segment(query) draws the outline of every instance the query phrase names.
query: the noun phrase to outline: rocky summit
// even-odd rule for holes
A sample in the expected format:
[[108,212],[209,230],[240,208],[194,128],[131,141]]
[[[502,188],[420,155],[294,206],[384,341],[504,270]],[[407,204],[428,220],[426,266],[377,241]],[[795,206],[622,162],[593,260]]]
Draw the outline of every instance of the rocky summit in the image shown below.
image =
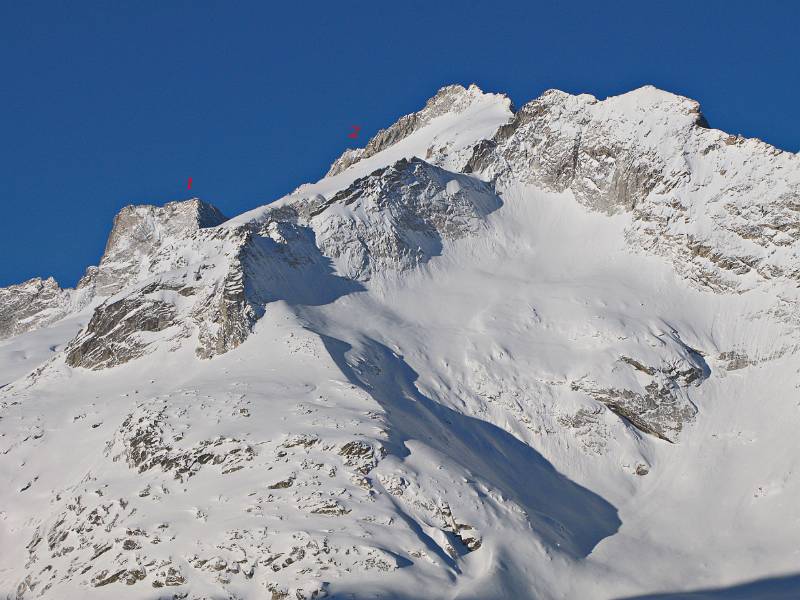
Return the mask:
[[422,107],[336,160],[322,179],[232,219],[201,199],[126,207],[115,218],[104,254],[72,290],[41,278],[0,289],[0,593],[10,599],[115,598],[276,600],[321,598],[610,599],[736,584],[796,571],[800,541],[798,452],[793,441],[800,423],[800,155],[714,129],[696,101],[647,86],[606,100],[550,90],[517,110],[506,96],[456,85],[443,88]]

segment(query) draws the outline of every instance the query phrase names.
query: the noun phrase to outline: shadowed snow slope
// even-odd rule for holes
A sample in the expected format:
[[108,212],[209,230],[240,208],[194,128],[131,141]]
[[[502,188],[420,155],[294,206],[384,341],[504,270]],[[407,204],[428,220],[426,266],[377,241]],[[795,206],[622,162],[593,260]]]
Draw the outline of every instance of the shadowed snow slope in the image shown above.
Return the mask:
[[51,280],[32,280],[0,291],[0,421],[0,592],[11,598],[459,599],[780,598],[796,596],[800,535],[798,453],[793,442],[800,422],[799,324],[800,156],[708,128],[696,102],[649,87],[604,100],[549,91],[514,113],[507,97],[450,85],[415,112],[338,159],[324,179],[230,220],[198,198],[159,207],[129,206],[118,215],[103,258],[72,291]]

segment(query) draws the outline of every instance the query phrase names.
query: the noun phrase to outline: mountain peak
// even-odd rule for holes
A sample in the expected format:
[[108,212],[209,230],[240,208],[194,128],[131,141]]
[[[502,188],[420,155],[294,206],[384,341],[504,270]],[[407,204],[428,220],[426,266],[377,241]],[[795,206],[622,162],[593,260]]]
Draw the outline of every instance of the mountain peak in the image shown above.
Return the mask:
[[606,98],[602,103],[621,111],[633,111],[644,113],[655,111],[680,115],[690,115],[695,122],[707,125],[701,112],[700,103],[693,99],[658,88],[652,85],[645,85],[641,87],[619,95]]
[[454,84],[443,86],[432,97],[427,100],[423,109],[415,113],[421,120],[431,119],[446,113],[460,113],[470,106],[473,102],[489,98],[503,98],[509,100],[504,94],[498,94],[486,93],[474,83],[466,87],[460,84]]
[[114,218],[115,227],[121,222],[133,215],[138,215],[142,218],[150,218],[166,226],[170,224],[174,227],[203,228],[217,226],[228,219],[213,205],[204,201],[197,196],[183,200],[170,201],[162,206],[147,204],[129,205],[122,208]]
[[63,309],[68,301],[66,295],[53,277],[44,278],[36,277],[21,283],[0,289],[0,340],[42,326],[63,315]]
[[757,142],[700,127],[699,103],[649,86],[604,99],[550,89],[512,114],[508,98],[455,84],[441,89],[420,109],[383,131],[326,177],[279,200],[229,220],[201,199],[124,207],[117,216],[103,257],[75,290],[61,290],[53,280],[34,279],[0,293],[0,379],[0,450],[7,484],[0,493],[1,582],[18,600],[147,595],[143,588],[168,590],[178,598],[347,598],[378,586],[386,597],[620,598],[699,580],[730,577],[730,564],[745,565],[744,578],[791,568],[800,534],[791,500],[800,494],[796,454],[785,450],[797,430],[798,350],[800,342],[800,158]]
[[[455,121],[460,116],[468,113],[478,120],[483,112],[491,111],[500,114],[499,121],[493,129],[509,119],[513,113],[513,106],[510,99],[506,95],[483,92],[477,85],[472,84],[467,87],[459,84],[452,84],[440,88],[435,95],[428,99],[424,107],[418,111],[402,117],[390,127],[378,131],[368,142],[364,148],[347,150],[332,165],[327,174],[328,177],[339,174],[353,164],[373,156],[408,138],[413,134],[431,125],[434,121],[449,118]],[[449,140],[445,138],[440,141],[446,144]],[[427,155],[420,158],[431,158]],[[433,151],[432,145],[428,150]]]
[[200,229],[215,227],[228,219],[214,206],[195,197],[186,200],[170,202],[162,206],[148,205],[129,205],[120,210],[115,217],[105,250],[98,267],[89,271],[79,286],[95,285],[95,295],[107,296],[126,286],[139,276],[149,273],[149,260],[153,259],[161,247],[177,239],[189,237]]
[[609,96],[602,100],[588,93],[573,94],[557,89],[548,89],[537,98],[523,106],[522,111],[538,111],[543,106],[560,106],[570,111],[580,111],[592,106],[598,117],[617,118],[639,118],[650,113],[656,113],[667,116],[680,117],[691,116],[690,122],[708,127],[702,115],[699,102],[690,98],[664,90],[648,84],[621,94]]

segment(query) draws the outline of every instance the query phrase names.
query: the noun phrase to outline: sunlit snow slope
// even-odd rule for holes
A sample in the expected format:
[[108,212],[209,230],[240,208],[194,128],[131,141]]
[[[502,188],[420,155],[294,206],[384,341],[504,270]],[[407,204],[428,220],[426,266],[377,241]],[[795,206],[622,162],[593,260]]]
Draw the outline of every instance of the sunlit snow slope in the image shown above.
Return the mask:
[[0,593],[12,598],[218,598],[553,599],[680,598],[683,590],[706,590],[707,598],[788,598],[800,595],[800,481],[795,436],[800,424],[799,309],[800,156],[709,128],[696,102],[649,87],[604,100],[550,91],[515,111],[506,97],[451,85],[359,149],[346,151],[322,180],[230,220],[201,199],[124,209],[116,219],[104,256],[71,291],[50,280],[33,280],[0,291],[0,534]]

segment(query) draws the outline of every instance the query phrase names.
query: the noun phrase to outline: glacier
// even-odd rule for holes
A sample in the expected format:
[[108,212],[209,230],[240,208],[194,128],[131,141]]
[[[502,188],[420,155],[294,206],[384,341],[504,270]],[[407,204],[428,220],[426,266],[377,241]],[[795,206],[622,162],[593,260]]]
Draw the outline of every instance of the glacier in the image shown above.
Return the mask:
[[784,598],[800,592],[795,575],[800,554],[798,453],[793,442],[800,420],[800,155],[711,128],[696,101],[648,86],[605,100],[550,90],[517,110],[506,96],[452,84],[439,90],[425,105],[335,161],[323,179],[231,219],[201,198],[125,208],[115,219],[104,255],[71,290],[43,278],[0,289],[0,518],[0,594],[10,598],[303,599],[320,598],[576,599],[671,598],[700,589],[713,598]]

